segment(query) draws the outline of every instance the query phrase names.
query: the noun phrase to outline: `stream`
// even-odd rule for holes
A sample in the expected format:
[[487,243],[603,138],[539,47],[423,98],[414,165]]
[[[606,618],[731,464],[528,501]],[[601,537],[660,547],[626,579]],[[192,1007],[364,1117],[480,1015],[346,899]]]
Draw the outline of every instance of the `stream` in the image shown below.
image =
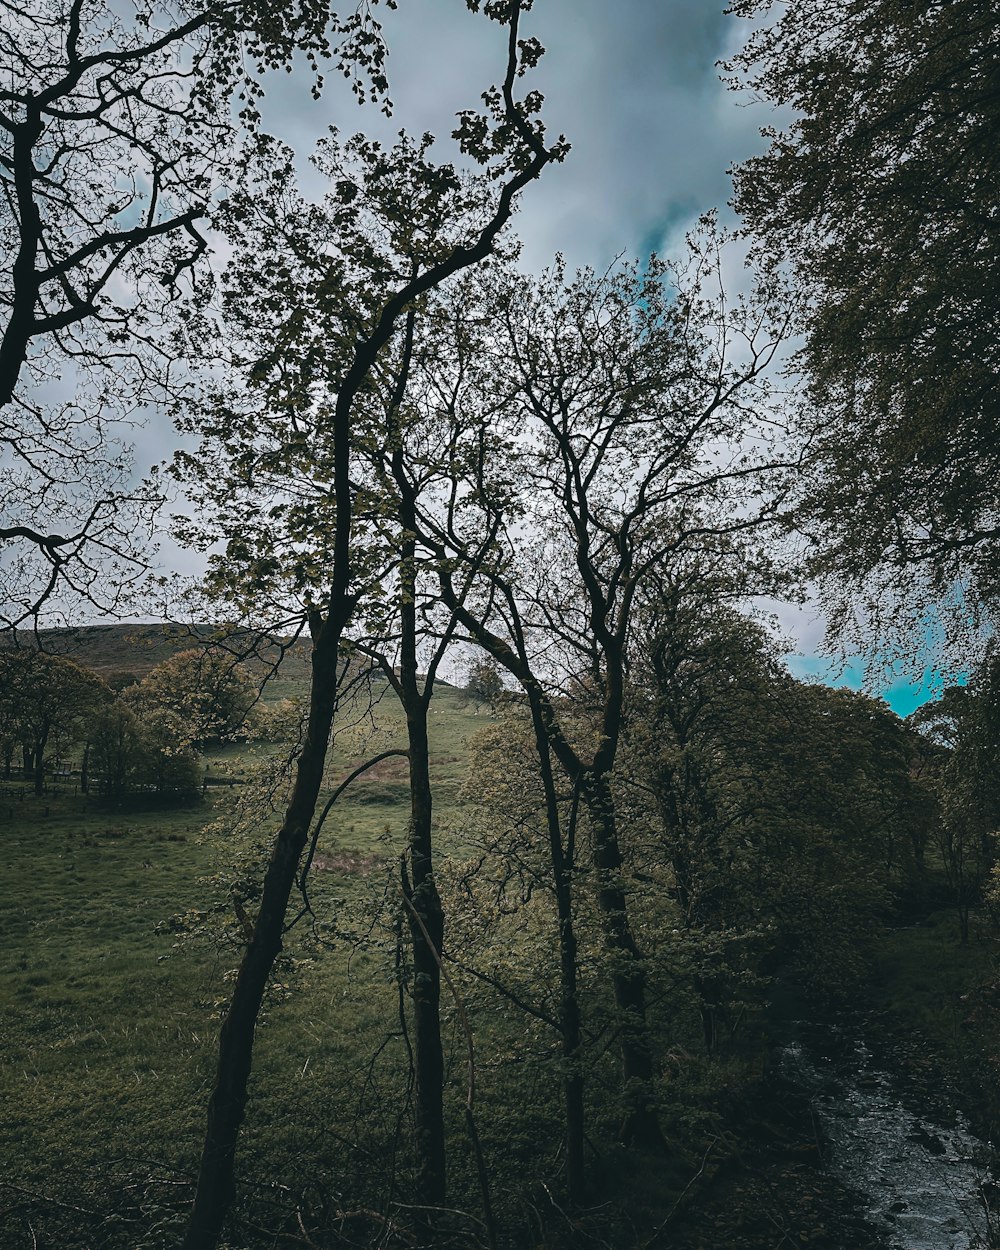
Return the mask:
[[[990,1239],[990,1221],[983,1195],[990,1192],[989,1147],[973,1135],[960,1112],[949,1125],[943,1122],[946,1117],[914,1109],[897,1079],[874,1063],[871,1052],[855,1031],[837,1024],[811,1025],[795,1024],[792,1038],[780,1050],[781,1073],[809,1097],[825,1164],[858,1197],[873,1225],[882,1231],[884,1244],[894,1250],[985,1250],[1000,1243]],[[997,1237],[996,1212],[992,1230]]]

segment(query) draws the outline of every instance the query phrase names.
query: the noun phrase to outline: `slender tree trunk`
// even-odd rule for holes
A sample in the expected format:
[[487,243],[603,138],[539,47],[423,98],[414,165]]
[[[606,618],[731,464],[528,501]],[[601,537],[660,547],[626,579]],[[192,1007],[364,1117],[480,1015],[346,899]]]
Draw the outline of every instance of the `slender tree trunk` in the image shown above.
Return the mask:
[[91,745],[89,741],[85,744],[81,762],[80,785],[80,792],[85,795],[88,793],[89,785],[89,761]]
[[[667,1148],[652,1100],[655,1072],[648,1032],[645,996],[646,976],[642,958],[631,932],[622,875],[622,862],[608,771],[613,767],[618,738],[622,694],[621,663],[617,665],[618,680],[604,716],[604,742],[599,754],[604,762],[587,768],[561,731],[552,708],[531,670],[522,645],[518,652],[489,631],[481,621],[459,603],[450,577],[445,573],[440,576],[444,600],[477,642],[521,682],[538,717],[538,725],[566,776],[578,787],[589,814],[592,831],[592,857],[598,880],[598,902],[605,946],[611,955],[613,993],[619,1013],[625,1113],[620,1133],[622,1141],[662,1150]],[[515,609],[513,592],[507,586],[507,600],[513,614]]]
[[411,777],[411,820],[409,841],[412,870],[410,901],[433,943],[433,949],[414,917],[410,917],[414,972],[413,987],[415,1077],[415,1116],[418,1202],[426,1206],[442,1206],[446,1191],[445,1140],[443,1113],[444,1067],[440,1023],[440,972],[438,962],[443,943],[444,923],[443,911],[433,875],[431,824],[432,812],[426,720],[407,712]]
[[440,1022],[440,962],[444,931],[443,909],[433,876],[432,803],[429,763],[428,719],[429,691],[422,692],[418,684],[414,571],[415,543],[404,543],[401,616],[400,693],[406,715],[409,755],[411,808],[409,839],[412,880],[409,897],[415,915],[408,911],[413,955],[413,992],[415,1083],[414,1091],[418,1202],[425,1207],[443,1206],[446,1193],[446,1160],[443,1103],[444,1066]]
[[44,788],[44,745],[38,747],[32,752],[31,757],[33,768],[34,791],[37,796],[41,796]]
[[182,1250],[214,1250],[235,1194],[234,1164],[237,1136],[244,1116],[255,1029],[268,977],[281,947],[285,917],[298,863],[305,846],[320,789],[336,701],[338,645],[344,624],[327,619],[313,641],[309,728],[297,764],[295,783],[282,826],[276,836],[264,882],[260,908],[239,972],[227,1015],[221,1029],[216,1077],[208,1108],[207,1126],[194,1205]]
[[970,930],[970,904],[964,883],[959,887],[958,904],[958,912],[960,945],[964,947],[969,944]]
[[536,747],[546,800],[546,814],[557,912],[560,964],[560,1011],[559,1015],[561,1052],[564,1067],[563,1088],[565,1127],[567,1193],[572,1204],[580,1205],[584,1194],[584,1136],[585,1132],[584,1081],[581,1063],[581,1016],[577,989],[578,957],[574,921],[572,884],[577,807],[575,801],[571,815],[568,845],[564,847],[560,816],[552,773],[550,747],[542,713],[537,700],[529,691]]
[[560,1002],[561,1048],[565,1071],[563,1092],[566,1124],[566,1179],[569,1201],[575,1205],[581,1204],[584,1196],[584,1148],[585,1128],[584,1081],[581,1063],[581,1020],[577,988],[577,943],[572,922],[571,904],[569,898],[560,902],[557,892],[557,905],[559,909],[559,931],[561,987]]
[[622,1142],[660,1150],[665,1146],[653,1100],[653,1081],[655,1072],[646,1016],[646,974],[643,959],[631,931],[622,876],[622,862],[613,801],[607,776],[590,772],[582,780],[582,792],[591,822],[593,858],[598,880],[598,902],[605,946],[611,957],[614,998],[619,1015],[620,1041],[625,1109],[620,1135]]

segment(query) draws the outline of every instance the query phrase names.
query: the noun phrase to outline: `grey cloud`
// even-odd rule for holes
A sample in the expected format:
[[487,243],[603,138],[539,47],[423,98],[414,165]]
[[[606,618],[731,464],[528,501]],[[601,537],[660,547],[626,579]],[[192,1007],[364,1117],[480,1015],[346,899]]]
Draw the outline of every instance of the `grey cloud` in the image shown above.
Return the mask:
[[[739,23],[703,0],[538,0],[524,22],[524,33],[536,34],[548,50],[535,79],[546,95],[545,118],[551,133],[565,132],[573,146],[568,159],[525,192],[518,224],[528,268],[539,269],[560,249],[573,264],[606,264],[622,250],[632,254],[660,244],[709,208],[723,208],[731,193],[727,168],[757,147],[760,119],[754,110],[741,107],[720,81],[716,64],[742,37]],[[503,73],[505,48],[501,29],[469,11],[461,0],[403,0],[397,13],[384,12],[395,115],[385,120],[373,106],[357,107],[341,81],[332,77],[320,102],[311,101],[306,74],[277,75],[268,83],[265,123],[298,151],[303,168],[316,140],[332,124],[347,132],[362,128],[390,139],[401,126],[414,134],[428,130],[446,142],[458,109],[478,106],[480,92]]]
[[[672,250],[701,213],[718,207],[726,221],[731,187],[727,169],[760,147],[758,128],[770,118],[726,89],[715,65],[743,41],[746,25],[724,14],[721,2],[698,0],[537,0],[524,22],[524,34],[537,34],[547,50],[536,77],[546,97],[545,120],[551,134],[564,132],[573,144],[568,159],[525,191],[516,229],[524,241],[523,266],[538,271],[560,250],[572,265],[606,266],[620,251],[632,255]],[[307,71],[275,75],[268,81],[264,125],[294,148],[310,193],[321,193],[319,178],[308,174],[308,155],[331,124],[348,134],[359,128],[390,142],[400,128],[438,135],[444,156],[457,110],[478,105],[480,92],[503,74],[506,47],[501,29],[467,10],[464,0],[401,0],[398,12],[381,11],[390,49],[389,73],[395,114],[386,120],[373,105],[357,106],[343,80],[331,75],[320,101],[311,99]],[[814,609],[778,608],[782,626],[810,652],[819,644],[823,626]],[[727,280],[744,280],[739,257],[727,263]],[[162,430],[150,442],[163,454]]]

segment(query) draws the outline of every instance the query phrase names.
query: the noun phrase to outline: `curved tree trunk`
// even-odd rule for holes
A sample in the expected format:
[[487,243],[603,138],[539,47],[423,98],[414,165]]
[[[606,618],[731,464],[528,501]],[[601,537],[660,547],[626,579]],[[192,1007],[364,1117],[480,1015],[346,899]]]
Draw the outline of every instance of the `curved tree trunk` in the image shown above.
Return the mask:
[[310,716],[306,739],[298,759],[294,787],[282,825],[275,838],[263,888],[260,908],[237,978],[230,1006],[221,1030],[216,1077],[209,1104],[206,1131],[193,1209],[182,1250],[214,1250],[235,1193],[234,1166],[237,1135],[244,1116],[256,1024],[270,971],[281,948],[287,908],[299,860],[306,843],[321,784],[336,701],[338,648],[342,627],[327,620],[313,643]]

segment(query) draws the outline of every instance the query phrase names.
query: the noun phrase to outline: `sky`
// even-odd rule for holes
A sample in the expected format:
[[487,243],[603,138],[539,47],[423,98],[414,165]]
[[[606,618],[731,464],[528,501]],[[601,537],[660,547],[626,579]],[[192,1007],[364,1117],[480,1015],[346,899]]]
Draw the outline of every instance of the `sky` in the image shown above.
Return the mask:
[[[573,147],[564,165],[550,170],[524,194],[518,225],[526,268],[540,269],[560,250],[571,264],[607,265],[621,250],[640,255],[679,238],[704,210],[725,207],[731,191],[727,168],[761,146],[757,131],[770,115],[725,89],[715,63],[742,43],[747,23],[726,16],[717,0],[539,0],[523,20],[522,32],[539,37],[547,53],[530,80],[546,94],[544,115],[550,134],[565,133]],[[404,0],[397,12],[384,12],[394,116],[387,122],[368,106],[361,109],[348,100],[346,91],[329,92],[317,103],[309,99],[307,75],[277,75],[268,89],[264,123],[304,156],[327,124],[391,136],[401,127],[417,134],[427,130],[446,141],[458,109],[477,105],[480,91],[503,75],[505,48],[502,29],[465,8],[464,0]]]
[[[671,254],[702,213],[716,208],[724,224],[738,224],[728,204],[732,191],[728,169],[764,146],[758,130],[775,119],[766,108],[725,87],[717,63],[743,44],[748,24],[725,14],[719,0],[538,0],[523,20],[522,35],[537,35],[547,52],[531,83],[546,94],[544,116],[550,137],[563,132],[573,146],[564,164],[550,169],[524,192],[515,229],[523,242],[522,267],[537,272],[560,250],[571,266],[605,268],[619,255]],[[359,129],[390,141],[401,127],[414,134],[430,131],[442,140],[442,158],[454,154],[448,139],[458,109],[477,106],[480,92],[503,75],[506,33],[480,15],[469,13],[463,0],[401,0],[397,12],[378,9],[385,22],[393,116],[385,120],[373,106],[359,107],[336,75],[318,102],[311,99],[309,71],[271,75],[263,110],[265,128],[287,142],[296,153],[304,184],[320,191],[307,161],[316,141],[331,124],[347,134]],[[864,666],[856,657],[841,666],[817,654],[825,627],[816,606],[777,609],[783,632],[795,639],[802,654],[789,660],[795,675],[859,687],[864,680]],[[898,671],[881,679],[880,691],[901,715],[923,701],[936,685],[931,671],[914,682]],[[152,460],[165,435],[161,427],[139,443],[138,454]]]

